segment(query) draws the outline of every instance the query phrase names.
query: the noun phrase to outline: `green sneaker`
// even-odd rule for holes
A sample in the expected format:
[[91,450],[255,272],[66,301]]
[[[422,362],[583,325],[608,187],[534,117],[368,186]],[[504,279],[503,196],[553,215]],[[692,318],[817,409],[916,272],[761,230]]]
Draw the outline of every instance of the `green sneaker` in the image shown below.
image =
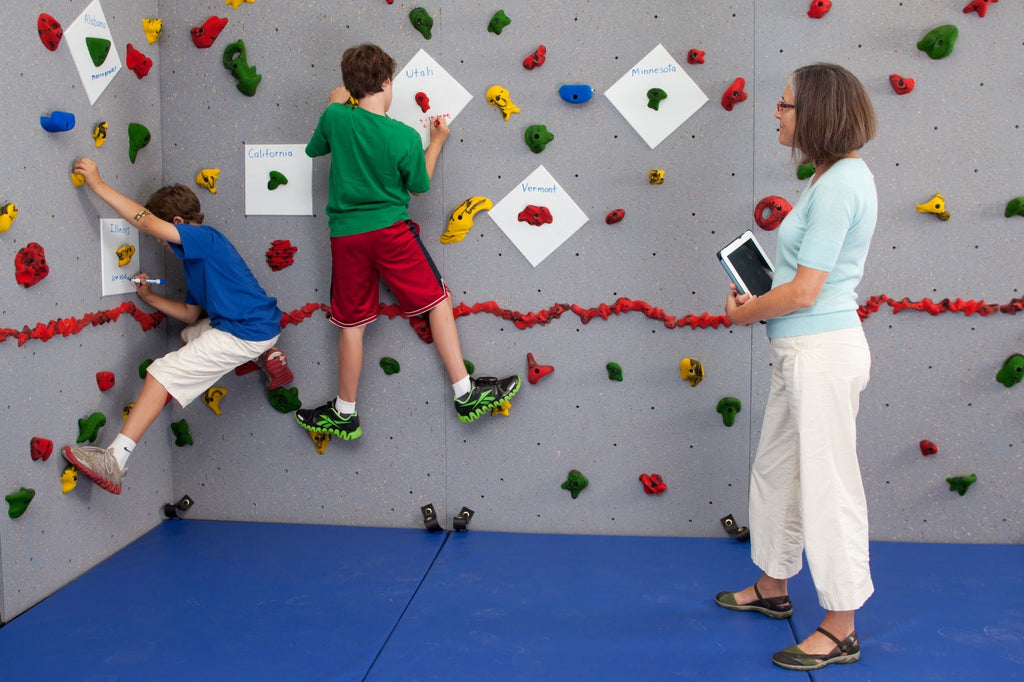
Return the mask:
[[361,435],[361,431],[358,414],[342,415],[335,409],[334,401],[330,401],[321,406],[313,409],[299,409],[296,413],[296,420],[303,428],[311,432],[328,434],[346,440],[358,439]]
[[489,410],[510,400],[520,390],[521,382],[519,376],[515,375],[500,379],[493,377],[482,377],[475,379],[471,379],[471,390],[466,394],[454,399],[454,405],[460,421],[464,423],[469,423],[474,421]]

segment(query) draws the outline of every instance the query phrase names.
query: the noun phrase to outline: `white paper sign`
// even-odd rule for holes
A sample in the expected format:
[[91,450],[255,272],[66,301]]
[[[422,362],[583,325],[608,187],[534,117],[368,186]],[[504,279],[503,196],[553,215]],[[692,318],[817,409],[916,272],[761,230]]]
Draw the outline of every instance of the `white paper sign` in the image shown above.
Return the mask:
[[[400,121],[420,132],[424,150],[429,145],[429,116],[444,116],[449,125],[468,103],[473,96],[427,53],[421,48],[405,67],[395,75],[392,85],[392,102],[388,114],[392,118]],[[423,93],[430,104],[421,106],[417,101],[417,95]],[[428,106],[427,110],[423,112],[423,106]]]
[[[130,279],[142,270],[139,264],[139,232],[123,219],[100,219],[100,253],[102,288],[102,296],[115,295],[135,292],[135,286]],[[121,258],[128,258],[124,266],[118,264]]]
[[[665,48],[659,44],[606,91],[605,95],[648,145],[652,150],[707,102],[707,97]],[[660,89],[668,96],[659,102],[657,110],[649,106],[648,92],[655,88]]]
[[[496,223],[526,258],[535,267],[554,251],[587,222],[588,218],[543,166],[539,167],[522,181],[488,212],[489,217]],[[553,220],[549,223],[534,225],[519,220],[519,215],[528,206],[547,208]]]
[[[245,144],[244,148],[245,160],[245,215],[313,215],[312,198],[312,160],[305,152],[305,144]],[[281,175],[287,182],[281,184]]]
[[[95,102],[123,66],[99,0],[94,0],[64,32],[63,37],[68,46],[91,105]],[[98,67],[94,64],[88,48],[87,38],[92,38],[109,41],[110,45],[105,59]]]

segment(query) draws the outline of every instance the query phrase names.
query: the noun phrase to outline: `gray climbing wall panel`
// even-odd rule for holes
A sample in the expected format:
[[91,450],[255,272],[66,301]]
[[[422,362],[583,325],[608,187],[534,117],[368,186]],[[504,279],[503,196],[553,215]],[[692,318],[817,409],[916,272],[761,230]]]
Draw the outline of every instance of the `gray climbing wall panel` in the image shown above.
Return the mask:
[[[831,61],[851,68],[866,84],[879,114],[880,134],[863,152],[879,187],[880,217],[860,296],[1009,303],[1021,297],[1020,218],[1003,218],[1006,201],[1024,193],[1020,167],[1024,143],[1019,92],[1024,15],[1014,6],[993,5],[986,18],[961,13],[962,2],[840,3],[821,20],[809,19],[803,2],[519,2],[504,8],[512,22],[499,36],[485,30],[496,5],[467,0],[425,3],[435,21],[432,40],[425,40],[407,20],[412,3],[261,0],[235,8],[216,2],[103,2],[121,51],[132,41],[157,63],[147,80],[124,72],[90,111],[67,54],[46,52],[33,33],[36,14],[48,11],[67,23],[88,3],[76,0],[50,7],[30,2],[16,11],[20,33],[5,49],[4,90],[23,93],[4,109],[16,124],[0,185],[23,213],[1,239],[9,260],[26,241],[43,241],[54,272],[32,290],[5,279],[0,326],[7,328],[114,307],[93,288],[96,219],[114,214],[64,181],[73,157],[96,153],[112,184],[141,197],[163,182],[191,183],[201,168],[220,168],[216,195],[196,187],[210,223],[226,232],[285,312],[328,302],[330,275],[325,218],[327,159],[314,160],[314,217],[245,216],[243,144],[305,143],[339,75],[343,49],[367,40],[383,45],[403,67],[422,47],[474,96],[454,123],[430,193],[413,199],[411,211],[458,304],[488,303],[527,315],[565,304],[588,309],[630,298],[676,317],[721,313],[727,284],[713,252],[748,227],[773,251],[775,235],[753,228],[752,209],[763,196],[779,195],[795,202],[802,188],[785,148],[778,146],[774,107],[789,72],[806,62]],[[470,528],[530,532],[716,536],[727,513],[746,523],[747,476],[767,391],[769,364],[763,327],[672,327],[639,311],[589,320],[569,311],[523,330],[511,320],[482,311],[458,318],[464,355],[485,374],[526,373],[526,353],[556,370],[535,385],[526,384],[508,414],[462,426],[452,413],[450,388],[436,355],[405,320],[381,318],[368,329],[359,407],[365,436],[317,454],[306,432],[269,406],[256,375],[225,376],[221,417],[200,404],[168,410],[134,458],[125,494],[115,499],[85,482],[66,497],[59,491],[59,454],[42,466],[24,452],[32,435],[49,435],[58,447],[75,434],[75,420],[101,408],[111,418],[134,394],[137,363],[177,344],[175,322],[146,333],[123,319],[65,339],[0,344],[0,360],[10,377],[4,414],[11,436],[2,477],[4,494],[31,483],[40,493],[23,519],[0,523],[4,620],[11,617],[159,520],[159,506],[186,493],[196,499],[191,518],[414,527],[423,504],[434,503],[446,528],[464,505],[476,511]],[[1007,355],[1024,350],[1020,315],[899,312],[886,302],[864,322],[873,355],[873,380],[861,400],[860,451],[875,540],[1020,543],[1022,387],[1006,388],[993,380]],[[485,212],[461,243],[442,246],[438,239],[454,206],[474,195],[499,200],[543,164],[590,220],[540,265],[533,268]],[[709,97],[708,103],[652,151],[602,93],[660,43]],[[282,338],[305,406],[322,403],[336,391],[336,329],[319,313],[285,329]],[[123,135],[94,153],[84,128],[105,117],[116,131],[142,116],[153,123],[154,143],[132,167]],[[220,59],[224,46],[240,37],[263,80],[253,98],[240,94]],[[51,138],[36,127],[35,117],[68,103],[82,113],[73,138]],[[946,22],[960,27],[952,56],[933,61],[914,47],[928,30]],[[214,14],[230,21],[211,49],[196,49],[188,32]],[[272,273],[263,255],[276,238],[298,246],[293,267]],[[143,262],[166,268],[172,295],[184,294],[178,267],[143,238]],[[508,89],[521,111],[505,123],[483,94],[496,83]],[[524,146],[523,131],[533,123],[543,123],[556,137],[540,155]],[[597,93],[586,105],[565,104],[556,93],[562,84],[590,84]],[[736,77],[744,77],[749,98],[727,113],[718,101]],[[679,361],[699,358],[708,376],[695,388],[680,380]],[[941,191],[953,218],[944,222],[914,209]],[[725,427],[714,406],[726,395],[744,402],[733,428]],[[167,423],[187,417],[196,444],[174,448]],[[560,485],[571,468],[584,472],[591,484],[575,501]],[[143,44],[141,17],[161,16],[165,31],[156,46]],[[103,368],[118,373],[117,396],[97,393],[92,376]],[[661,473],[669,489],[661,496],[644,495],[639,474]],[[979,481],[962,497],[948,490],[945,477],[973,473]],[[914,92],[897,97],[887,80],[893,72],[916,80]],[[520,64],[541,43],[548,61],[530,72]],[[376,364],[384,355],[399,360],[402,372],[387,377]],[[603,217],[614,208],[625,208],[626,220],[609,227]],[[689,48],[705,50],[706,64],[686,65]],[[623,366],[623,382],[607,379],[607,362]],[[935,441],[939,454],[921,457],[920,439]],[[649,185],[647,172],[665,169],[664,185]]]

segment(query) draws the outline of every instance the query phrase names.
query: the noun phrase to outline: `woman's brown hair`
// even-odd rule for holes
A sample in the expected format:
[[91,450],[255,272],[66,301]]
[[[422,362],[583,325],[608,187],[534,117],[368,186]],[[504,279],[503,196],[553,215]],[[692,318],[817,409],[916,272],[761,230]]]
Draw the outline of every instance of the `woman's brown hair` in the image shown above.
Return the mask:
[[352,97],[359,99],[367,95],[374,94],[381,91],[385,81],[394,77],[397,62],[378,46],[373,44],[363,44],[348,49],[342,54],[341,67],[344,85]]
[[796,118],[793,140],[793,154],[801,163],[830,164],[861,148],[875,136],[877,124],[873,106],[863,84],[851,73],[839,65],[821,63],[800,67],[790,76],[789,84],[793,92]]

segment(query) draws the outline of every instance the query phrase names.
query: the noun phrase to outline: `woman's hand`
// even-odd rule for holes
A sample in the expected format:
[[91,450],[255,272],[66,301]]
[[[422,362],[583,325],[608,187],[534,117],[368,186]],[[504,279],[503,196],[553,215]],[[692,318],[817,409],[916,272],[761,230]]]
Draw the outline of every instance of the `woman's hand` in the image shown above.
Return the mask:
[[743,294],[739,293],[734,284],[730,283],[730,291],[727,297],[725,308],[725,314],[733,324],[745,325],[749,324],[749,321],[742,321],[743,316],[739,312],[741,307],[751,301],[758,297],[747,294]]

